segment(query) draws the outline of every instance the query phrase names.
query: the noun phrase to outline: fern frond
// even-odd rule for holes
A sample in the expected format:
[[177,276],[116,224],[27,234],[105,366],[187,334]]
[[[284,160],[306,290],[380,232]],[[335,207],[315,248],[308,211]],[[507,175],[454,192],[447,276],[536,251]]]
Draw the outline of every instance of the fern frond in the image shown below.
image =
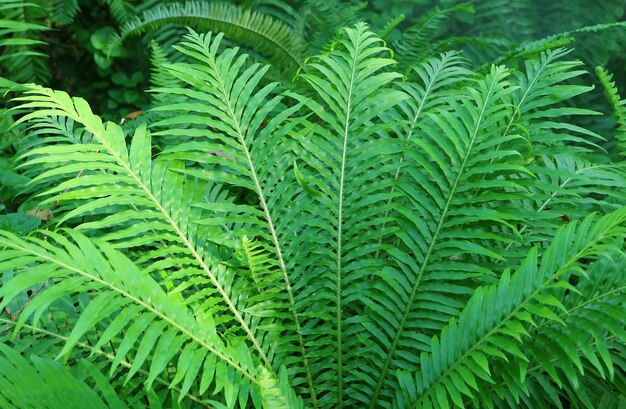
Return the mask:
[[[166,294],[156,281],[140,270],[124,255],[103,242],[96,244],[77,232],[68,230],[64,232],[70,239],[50,231],[42,232],[47,240],[38,239],[34,237],[23,240],[8,233],[0,233],[0,244],[5,249],[2,253],[2,270],[11,269],[33,262],[32,267],[3,285],[0,294],[3,300],[1,309],[16,296],[38,282],[52,281],[51,285],[31,300],[20,316],[16,326],[16,331],[31,317],[34,327],[47,307],[67,294],[93,292],[93,297],[76,322],[59,356],[64,356],[70,352],[82,336],[93,328],[95,324],[107,320],[106,329],[93,348],[98,349],[110,341],[119,342],[111,370],[115,369],[132,349],[133,345],[141,339],[133,364],[127,378],[132,377],[146,360],[149,352],[153,349],[160,351],[173,345],[184,348],[179,358],[177,372],[173,384],[185,379],[182,389],[183,396],[189,388],[200,367],[192,365],[191,356],[195,358],[194,362],[213,359],[213,366],[206,366],[203,376],[229,378],[231,382],[251,384],[251,393],[261,393],[253,388],[258,382],[252,360],[245,348],[225,344],[220,340],[210,316],[193,316],[188,309],[181,304],[176,294]],[[166,359],[151,362],[147,382],[151,384],[177,352],[178,348],[169,351]],[[232,369],[240,374],[233,379]],[[119,311],[118,315],[112,319],[112,314]]]
[[[409,144],[412,138],[418,130],[418,124],[428,115],[429,111],[435,111],[450,100],[452,92],[458,92],[460,83],[472,79],[473,73],[465,67],[465,62],[457,52],[442,53],[438,58],[430,58],[426,61],[412,67],[411,73],[417,82],[404,82],[399,85],[411,98],[401,103],[397,112],[389,111],[389,117],[385,118],[388,122],[401,124],[396,132],[401,140]],[[403,169],[399,167],[393,176],[394,180],[398,180]],[[399,161],[403,162],[407,159],[403,154]],[[388,205],[395,199],[389,198]],[[458,98],[462,98],[463,94],[459,93]],[[390,208],[384,214],[389,215]],[[392,192],[397,188],[393,185]]]
[[151,51],[151,72],[150,83],[153,88],[166,88],[178,85],[176,78],[165,68],[170,62],[166,54],[160,45],[153,40],[150,45]]
[[42,32],[49,29],[29,18],[29,11],[38,6],[21,0],[1,0],[0,5],[0,48],[2,52],[0,56],[0,64],[1,74],[9,79],[18,83],[33,81],[44,83],[49,79],[50,73],[45,63],[46,55],[40,51],[40,47],[45,43],[37,37]]
[[[29,332],[29,338],[24,337],[27,341],[29,345],[24,345],[24,339],[14,338],[8,335],[17,324],[17,322],[0,317],[0,330],[7,335],[5,343],[14,345],[13,348],[17,350],[27,349],[31,355],[42,354],[44,358],[48,356],[53,357],[62,349],[64,344],[69,340],[67,336],[61,333],[55,331],[63,331],[58,328],[48,330],[40,327],[32,326],[28,324],[21,324],[22,331],[20,335],[25,335]],[[75,345],[74,349],[71,353],[71,359],[81,361],[96,358],[101,358],[109,365],[116,361],[116,356],[114,351],[108,352],[100,348],[96,348],[92,345],[86,342],[78,342]],[[171,385],[171,380],[168,380],[161,376],[156,376],[153,381],[154,383],[170,389],[177,394],[181,395],[181,388],[177,385]],[[125,371],[133,369],[133,364],[125,359],[119,360],[119,366],[124,370],[116,369],[116,376],[119,371],[120,377],[125,378]],[[191,401],[196,405],[200,405],[204,407],[211,408],[211,406],[203,401],[198,397],[188,392],[182,395]],[[152,379],[153,375],[148,370],[138,369],[137,373],[145,379]],[[109,395],[113,399],[122,393],[117,392]],[[141,395],[140,391],[133,391],[134,393]],[[98,375],[104,379],[103,373]],[[103,371],[105,367],[99,369]],[[36,343],[31,342],[35,339]]]
[[[167,70],[166,66],[171,63],[162,46],[153,40],[150,44],[151,52],[151,67],[150,84],[153,89],[162,88],[172,88],[180,86],[180,81]],[[151,95],[154,106],[165,105],[174,101],[172,96],[165,96],[159,93],[154,93]],[[143,118],[147,123],[156,122],[164,117],[159,112],[152,110],[145,113],[148,116]],[[172,145],[180,142],[180,138],[176,136],[171,144],[166,138],[163,144],[168,145]],[[184,96],[180,96],[176,99],[182,102],[187,98]]]
[[[42,203],[75,201],[82,204],[66,211],[60,222],[95,212],[108,216],[82,223],[79,228],[84,231],[103,231],[122,222],[124,229],[102,235],[103,239],[120,248],[155,245],[154,249],[138,260],[150,272],[158,272],[163,266],[180,267],[166,281],[175,287],[177,281],[186,276],[195,276],[200,289],[187,303],[207,314],[212,315],[226,308],[244,332],[266,366],[272,368],[268,353],[276,348],[266,326],[258,324],[262,317],[245,311],[244,301],[247,284],[235,275],[235,270],[220,264],[220,256],[211,240],[233,242],[225,236],[223,241],[217,238],[221,229],[213,223],[204,223],[202,215],[220,209],[200,203],[223,195],[217,189],[210,193],[208,186],[197,180],[178,161],[162,160],[151,165],[150,138],[144,127],[137,128],[129,151],[126,147],[121,128],[110,123],[105,126],[81,99],[72,100],[65,94],[33,86],[30,96],[22,97],[22,107],[38,105],[51,108],[25,116],[23,121],[47,115],[67,116],[86,128],[94,140],[87,143],[31,151],[29,155],[44,155],[31,160],[28,164],[49,163],[65,164],[42,174],[34,183],[41,183],[52,177],[71,177],[45,193],[51,197]],[[180,208],[193,208],[197,209],[191,215],[179,212]],[[74,178],[77,166],[83,169],[79,176]],[[219,317],[222,322],[228,321],[228,313]],[[72,150],[83,153],[67,155]]]
[[[119,400],[105,393],[112,389],[110,385],[106,384],[106,379],[94,377],[89,381],[95,381],[95,386],[102,392],[98,394],[84,379],[79,379],[65,366],[54,360],[33,356],[28,360],[17,351],[4,344],[0,344],[0,382],[4,385],[0,392],[0,403],[4,408],[17,407],[27,409],[43,409],[80,408],[87,407],[97,409],[128,409],[128,407]],[[92,366],[85,360],[79,363],[87,367]],[[22,394],[27,390],[32,392],[28,394]]]
[[80,7],[77,0],[54,0],[52,3],[52,12],[51,19],[55,22],[60,25],[66,25],[71,23],[76,15],[80,11]]
[[189,26],[199,30],[211,30],[224,33],[227,37],[235,42],[246,46],[264,56],[276,66],[286,72],[293,72],[301,66],[303,61],[304,43],[296,33],[283,23],[263,14],[226,3],[218,2],[209,3],[189,1],[183,4],[177,3],[157,7],[145,11],[142,16],[129,21],[123,26],[120,35],[112,40],[109,49],[115,48],[128,37],[140,35],[148,31],[152,31],[166,24],[180,24]]
[[618,142],[619,155],[626,156],[626,100],[622,100],[615,84],[612,74],[602,67],[598,66],[595,71],[598,77],[613,110],[613,112],[617,125],[617,133],[616,137]]
[[393,43],[393,48],[397,53],[399,62],[402,67],[411,67],[423,61],[427,58],[432,57],[435,52],[439,51],[436,39],[437,35],[448,19],[451,14],[460,11],[471,13],[475,11],[473,6],[469,3],[459,3],[452,7],[440,10],[436,9],[428,13],[422,17],[413,25],[404,31],[401,38]]
[[[528,361],[515,357],[509,357],[509,362],[498,361],[493,373],[501,374],[506,380],[500,384],[508,386],[497,391],[497,395],[513,397],[513,402],[524,401],[526,405],[539,406],[553,405],[560,407],[562,402],[554,397],[564,396],[571,402],[582,400],[590,408],[600,399],[588,398],[587,393],[594,392],[592,387],[581,388],[583,383],[595,382],[609,386],[615,377],[617,372],[624,369],[612,344],[626,342],[626,333],[623,327],[624,306],[623,301],[626,288],[626,282],[623,272],[626,267],[626,255],[621,251],[592,263],[578,283],[558,291],[554,295],[563,300],[561,309],[556,311],[555,319],[540,319],[535,326],[527,327],[529,338],[524,342],[523,349]],[[545,393],[529,393],[532,387],[544,389]],[[516,374],[525,375],[516,378]]]
[[[453,319],[442,331],[440,337],[433,337],[429,353],[423,352],[420,358],[420,371],[412,377],[403,372],[399,375],[403,393],[398,395],[394,407],[449,407],[451,401],[458,406],[463,406],[462,394],[472,398],[476,396],[472,389],[479,391],[478,383],[493,383],[489,362],[504,357],[503,351],[525,359],[520,347],[520,338],[527,334],[522,323],[543,319],[561,321],[548,304],[560,308],[562,304],[551,294],[561,288],[569,288],[567,281],[572,276],[584,276],[584,267],[580,260],[598,258],[617,250],[615,240],[623,234],[626,217],[626,207],[605,217],[590,216],[580,223],[572,223],[559,230],[550,246],[539,259],[537,248],[533,249],[513,276],[505,272],[497,285],[478,288],[469,301],[458,319]],[[570,355],[566,361],[567,365],[578,358]],[[481,325],[475,325],[478,319]]]
[[[520,234],[524,235],[523,247],[532,243],[539,243],[548,240],[555,228],[565,221],[584,218],[590,211],[615,210],[626,204],[626,196],[624,192],[626,185],[626,171],[623,166],[606,164],[602,165],[596,164],[583,160],[573,152],[565,152],[551,157],[543,156],[537,159],[538,164],[529,166],[531,170],[535,171],[536,178],[533,185],[530,189],[532,193],[532,204],[528,205],[533,211],[528,217],[529,223],[520,228]],[[508,253],[507,258],[511,259],[519,256],[513,251]]]
[[[165,150],[163,158],[179,158],[215,166],[215,170],[205,169],[188,170],[200,178],[211,180],[217,171],[223,174],[231,170],[227,183],[252,191],[258,199],[261,212],[248,206],[218,203],[206,204],[205,208],[246,225],[230,234],[242,236],[256,228],[256,235],[263,240],[264,249],[275,262],[267,271],[277,269],[281,274],[266,273],[266,277],[275,277],[280,279],[265,281],[266,287],[258,291],[269,294],[278,288],[283,292],[276,297],[275,304],[283,303],[280,309],[291,315],[297,339],[297,352],[302,358],[302,367],[296,370],[305,377],[313,404],[316,400],[311,371],[305,349],[298,309],[287,265],[286,235],[282,237],[276,216],[277,201],[294,193],[294,186],[289,185],[290,178],[280,179],[290,162],[283,157],[290,152],[288,142],[278,149],[278,145],[299,121],[286,121],[301,106],[297,105],[276,113],[283,97],[271,95],[278,84],[272,83],[256,91],[267,68],[255,64],[244,70],[245,55],[235,58],[238,49],[230,49],[218,54],[222,36],[201,35],[191,32],[178,50],[190,57],[194,64],[172,64],[167,66],[170,73],[183,82],[194,87],[193,91],[188,88],[163,88],[158,91],[172,95],[186,95],[190,98],[188,102],[169,104],[155,108],[156,112],[168,112],[177,114],[154,125],[166,128],[155,135],[191,135],[194,141]],[[281,349],[283,354],[292,349],[293,345],[285,344]],[[207,158],[205,152],[220,152],[211,158]],[[221,122],[215,121],[215,117],[223,118]],[[258,311],[262,304],[254,307]]]
[[[494,201],[488,209],[479,203],[472,206],[456,197],[482,184],[479,180],[473,181],[466,167],[479,169],[498,140],[506,141],[507,137],[499,135],[499,123],[508,114],[508,98],[513,90],[506,81],[507,71],[501,67],[494,67],[491,72],[463,102],[450,101],[451,110],[443,109],[429,114],[430,119],[419,124],[419,138],[412,138],[407,157],[409,165],[419,167],[419,171],[408,168],[401,186],[410,204],[402,213],[407,218],[398,236],[414,256],[410,257],[399,251],[392,253],[398,262],[397,270],[393,272],[397,281],[407,283],[402,287],[387,290],[398,300],[392,304],[379,299],[376,293],[370,303],[375,306],[375,321],[380,322],[392,313],[387,308],[399,309],[392,314],[399,317],[383,336],[376,337],[381,343],[384,359],[372,362],[372,366],[366,370],[373,375],[371,407],[375,406],[381,393],[388,394],[390,385],[387,375],[395,370],[396,354],[402,354],[409,363],[405,351],[410,343],[405,337],[411,338],[413,343],[426,341],[421,335],[418,340],[410,334],[414,328],[435,329],[442,327],[441,320],[453,313],[461,305],[457,298],[471,291],[463,282],[487,273],[482,266],[472,263],[473,254],[497,259],[501,256],[479,243],[481,238],[488,239],[480,230],[459,227],[477,221],[508,225],[520,217],[509,209],[497,209]],[[514,197],[522,188],[496,176],[488,182],[492,189],[507,186]],[[445,270],[453,270],[457,276],[455,283],[445,286],[432,285]],[[501,171],[517,173],[524,170],[510,161]],[[495,235],[490,239],[507,242],[511,238]],[[505,194],[500,200],[511,199]],[[461,209],[457,204],[464,203]]]
[[[335,351],[336,384],[328,385],[338,408],[360,397],[344,392],[344,364],[351,374],[351,364],[358,361],[349,357],[358,355],[361,347],[355,334],[359,332],[358,326],[350,323],[344,315],[358,299],[353,289],[360,287],[356,283],[386,264],[386,258],[368,259],[384,246],[378,244],[380,236],[388,235],[396,226],[372,231],[371,226],[385,222],[384,204],[394,193],[389,193],[390,181],[383,178],[392,173],[397,165],[390,161],[391,153],[396,152],[391,139],[383,136],[392,127],[378,118],[408,97],[405,93],[386,88],[400,75],[383,70],[395,62],[386,56],[389,51],[378,37],[369,32],[364,24],[357,24],[354,29],[346,29],[344,37],[335,49],[327,55],[318,56],[307,65],[307,72],[300,77],[309,84],[322,104],[312,99],[304,102],[323,125],[315,127],[312,136],[302,136],[300,142],[304,153],[312,157],[307,163],[324,182],[314,185],[320,192],[317,205],[308,217],[320,231],[308,239],[315,242],[319,236],[334,237],[329,243],[330,250],[306,260],[308,273],[327,281],[326,300],[334,305],[334,312],[326,305],[311,305],[308,309],[322,311],[335,317],[319,326],[319,344],[328,352]],[[334,340],[323,333],[329,323],[335,334]]]
[[121,25],[125,24],[135,16],[136,10],[132,3],[127,0],[99,0],[108,6],[111,14],[116,21]]

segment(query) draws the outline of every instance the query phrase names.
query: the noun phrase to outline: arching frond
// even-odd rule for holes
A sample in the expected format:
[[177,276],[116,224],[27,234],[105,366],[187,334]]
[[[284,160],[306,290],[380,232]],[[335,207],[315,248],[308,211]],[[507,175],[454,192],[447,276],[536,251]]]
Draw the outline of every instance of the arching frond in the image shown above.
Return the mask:
[[[194,178],[191,170],[187,171],[181,162],[167,159],[150,164],[151,148],[150,137],[144,127],[137,128],[129,150],[126,146],[121,129],[110,123],[105,126],[90,110],[84,101],[77,99],[71,100],[66,94],[34,87],[29,96],[21,98],[22,106],[42,105],[51,108],[22,118],[28,120],[49,114],[66,116],[83,126],[91,136],[78,143],[30,151],[28,166],[44,163],[64,164],[44,173],[33,183],[44,183],[52,178],[64,180],[44,194],[50,196],[43,204],[71,202],[78,205],[66,209],[59,223],[97,213],[98,219],[89,218],[78,227],[83,231],[90,232],[100,231],[103,239],[119,249],[131,249],[140,246],[156,246],[137,261],[153,275],[167,267],[175,268],[165,279],[164,285],[170,286],[174,293],[184,292],[188,284],[176,289],[182,279],[194,277],[196,287],[199,291],[185,302],[200,314],[213,315],[224,310],[225,314],[215,318],[221,325],[234,319],[258,353],[262,363],[272,372],[269,353],[275,349],[274,338],[270,336],[270,325],[261,325],[262,315],[245,310],[246,279],[235,275],[236,270],[221,264],[219,249],[214,244],[232,246],[232,239],[213,223],[203,222],[208,212],[221,210],[210,205],[210,201],[224,196],[220,191]],[[181,208],[195,208],[192,214],[179,212]],[[112,226],[125,226],[115,231],[109,231]],[[81,152],[69,155],[70,151]],[[229,209],[227,203],[222,208]],[[129,240],[129,234],[135,237]]]
[[303,54],[305,47],[298,34],[281,22],[263,14],[226,3],[220,2],[205,3],[201,2],[189,1],[183,4],[177,3],[157,6],[144,12],[142,16],[129,21],[123,26],[120,36],[113,39],[109,49],[115,48],[128,37],[140,35],[148,31],[152,31],[166,24],[178,24],[190,26],[198,30],[211,30],[224,33],[227,37],[238,44],[244,45],[264,56],[278,68],[283,71],[292,73],[301,66],[304,58]]
[[[395,250],[393,255],[398,261],[397,270],[386,274],[393,274],[395,281],[406,283],[401,287],[387,290],[397,301],[391,302],[374,292],[371,302],[375,321],[380,322],[393,313],[398,318],[375,338],[381,343],[382,359],[372,360],[372,367],[367,369],[372,375],[371,407],[375,406],[381,393],[386,394],[385,385],[389,385],[388,374],[395,372],[396,356],[401,354],[407,367],[413,361],[404,351],[412,344],[425,341],[423,334],[417,340],[412,333],[418,328],[436,330],[442,326],[441,322],[461,306],[457,298],[472,291],[467,286],[472,278],[488,273],[472,261],[472,255],[500,258],[498,254],[478,243],[484,232],[463,226],[479,220],[483,223],[509,224],[519,217],[510,211],[496,208],[494,200],[488,208],[477,202],[471,208],[466,201],[459,201],[456,195],[462,195],[483,184],[480,180],[472,181],[468,168],[480,169],[481,159],[488,163],[488,153],[498,141],[506,138],[499,135],[499,123],[508,113],[508,98],[513,89],[506,80],[508,73],[502,68],[494,68],[465,101],[450,101],[451,111],[444,108],[429,115],[433,122],[425,121],[418,125],[417,138],[412,138],[407,157],[408,165],[401,187],[406,192],[409,203],[403,212],[407,219],[398,235],[413,256]],[[444,286],[430,285],[431,280],[436,281],[440,275],[452,269],[455,273],[455,283]],[[508,185],[508,180],[491,178],[489,184],[493,187]],[[518,172],[522,169],[510,161],[503,172]],[[511,194],[519,194],[520,188],[510,184]],[[495,235],[490,239],[508,241],[509,237]],[[463,202],[463,211],[456,206]],[[510,199],[505,194],[500,200]]]
[[221,36],[201,35],[191,32],[179,50],[194,62],[167,65],[169,72],[190,88],[162,88],[158,90],[164,94],[189,96],[188,101],[156,107],[156,111],[169,113],[167,118],[154,125],[165,130],[155,134],[166,136],[184,135],[191,137],[191,141],[166,150],[162,157],[196,162],[201,167],[187,171],[202,179],[211,180],[218,174],[231,175],[222,180],[231,185],[251,191],[258,199],[259,209],[233,203],[223,203],[221,198],[201,206],[215,215],[238,223],[240,228],[224,231],[235,240],[243,240],[247,252],[245,258],[252,271],[257,267],[246,244],[247,239],[261,239],[255,252],[265,253],[271,262],[263,267],[264,280],[255,282],[260,291],[259,302],[271,293],[275,294],[272,304],[261,303],[253,308],[261,314],[260,308],[274,308],[277,314],[288,314],[292,319],[289,327],[282,328],[276,323],[279,332],[288,328],[296,331],[296,340],[281,344],[275,351],[279,354],[298,353],[302,358],[301,366],[289,367],[292,377],[305,377],[311,399],[316,402],[313,380],[305,349],[298,309],[288,269],[288,238],[280,233],[277,217],[282,202],[295,193],[291,177],[280,177],[288,172],[290,149],[290,143],[285,140],[286,135],[298,124],[298,120],[287,120],[298,110],[299,104],[277,112],[281,105],[282,96],[273,94],[277,84],[272,83],[260,88],[260,82],[267,69],[256,64],[243,69],[247,56],[236,57],[237,49],[230,49],[218,55]]
[[[454,319],[441,331],[441,337],[433,337],[429,352],[423,352],[420,357],[420,371],[413,375],[401,372],[399,378],[402,392],[397,395],[395,407],[415,407],[426,408],[458,406],[463,407],[463,394],[473,400],[477,395],[473,391],[481,391],[479,384],[494,383],[488,361],[496,359],[507,359],[503,352],[528,360],[519,349],[521,337],[527,334],[524,323],[532,323],[537,320],[561,321],[552,309],[563,306],[553,294],[569,287],[568,280],[574,276],[584,277],[584,269],[580,260],[597,258],[610,249],[621,251],[614,240],[623,234],[626,208],[619,211],[602,218],[590,216],[580,223],[572,223],[561,229],[550,246],[540,258],[537,249],[533,249],[514,274],[505,273],[497,285],[477,289],[469,301],[458,319]],[[566,367],[579,359],[576,355],[566,356],[559,354],[565,361]],[[480,320],[481,325],[475,325],[476,320]]]
[[[204,366],[203,377],[213,378],[222,383],[227,379],[234,384],[250,384],[252,394],[261,394],[255,368],[248,351],[239,344],[229,345],[219,338],[211,315],[194,315],[181,303],[178,294],[168,294],[149,275],[139,270],[131,260],[105,243],[94,243],[79,233],[67,230],[66,234],[71,240],[50,231],[44,232],[46,240],[31,238],[23,240],[7,233],[0,235],[0,245],[11,250],[3,252],[2,270],[13,269],[29,263],[31,267],[3,285],[0,294],[3,300],[1,308],[35,284],[46,282],[47,287],[32,299],[20,316],[16,329],[29,319],[36,325],[46,308],[64,296],[75,293],[94,294],[74,325],[59,356],[67,355],[78,341],[98,323],[106,322],[105,328],[94,348],[100,349],[108,342],[116,342],[115,357],[111,371],[132,351],[135,355],[127,380],[142,366],[154,348],[161,359],[150,362],[150,375],[147,380],[149,385],[162,372],[181,348],[174,385],[183,380],[182,395],[190,388],[202,361],[213,362]],[[237,395],[240,390],[247,395],[247,391],[237,386]]]
[[609,391],[620,386],[612,382],[622,369],[621,365],[613,362],[620,359],[619,352],[612,346],[626,341],[623,325],[624,307],[623,302],[626,283],[623,272],[626,267],[626,258],[624,253],[617,252],[609,258],[603,258],[592,263],[578,280],[569,279],[570,284],[553,294],[559,299],[563,299],[561,308],[554,311],[554,315],[549,318],[538,318],[536,326],[527,326],[528,339],[524,346],[525,357],[508,357],[509,362],[501,361],[496,364],[493,373],[503,377],[506,381],[496,382],[507,387],[498,389],[493,400],[502,402],[500,406],[523,403],[527,406],[542,407],[562,407],[561,396],[572,402],[581,401],[587,407],[595,407],[601,396],[593,396],[594,388],[580,386],[594,382],[600,385],[599,391]]

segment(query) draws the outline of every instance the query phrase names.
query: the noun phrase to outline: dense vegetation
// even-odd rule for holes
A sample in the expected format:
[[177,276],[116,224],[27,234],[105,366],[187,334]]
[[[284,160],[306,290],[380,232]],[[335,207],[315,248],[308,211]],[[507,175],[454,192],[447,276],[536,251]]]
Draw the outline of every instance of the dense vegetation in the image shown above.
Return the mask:
[[450,407],[615,408],[626,406],[626,106],[623,99],[626,38],[625,5],[622,0],[590,1],[404,0],[359,2],[332,0],[169,1],[89,0],[0,0],[0,86],[4,94],[0,129],[0,408],[446,408]]

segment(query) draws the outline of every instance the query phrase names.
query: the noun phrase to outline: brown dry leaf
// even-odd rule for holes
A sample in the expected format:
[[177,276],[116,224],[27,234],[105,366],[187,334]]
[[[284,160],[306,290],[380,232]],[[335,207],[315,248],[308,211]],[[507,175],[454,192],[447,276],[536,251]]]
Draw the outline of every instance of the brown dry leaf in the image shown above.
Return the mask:
[[127,115],[126,118],[126,119],[133,120],[135,119],[144,113],[144,110],[138,110],[133,112],[132,112]]
[[216,156],[223,157],[230,160],[234,160],[236,159],[232,157],[221,151],[217,151],[217,150],[215,151],[206,151],[207,154]]
[[30,215],[34,216],[42,221],[48,221],[52,219],[53,218],[53,214],[51,209],[42,209],[41,211],[39,207],[34,207],[36,208],[27,211],[26,213]]

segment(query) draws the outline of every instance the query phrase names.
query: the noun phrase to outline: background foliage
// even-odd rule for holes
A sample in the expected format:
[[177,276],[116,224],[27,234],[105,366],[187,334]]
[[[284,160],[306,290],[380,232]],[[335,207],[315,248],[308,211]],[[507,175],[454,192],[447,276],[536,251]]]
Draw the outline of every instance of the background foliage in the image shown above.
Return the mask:
[[165,1],[97,0],[0,0],[0,88],[3,92],[0,125],[0,406],[21,408],[240,407],[385,407],[614,408],[626,405],[626,294],[626,167],[626,58],[626,4],[622,1],[387,0],[383,1],[319,0]]

